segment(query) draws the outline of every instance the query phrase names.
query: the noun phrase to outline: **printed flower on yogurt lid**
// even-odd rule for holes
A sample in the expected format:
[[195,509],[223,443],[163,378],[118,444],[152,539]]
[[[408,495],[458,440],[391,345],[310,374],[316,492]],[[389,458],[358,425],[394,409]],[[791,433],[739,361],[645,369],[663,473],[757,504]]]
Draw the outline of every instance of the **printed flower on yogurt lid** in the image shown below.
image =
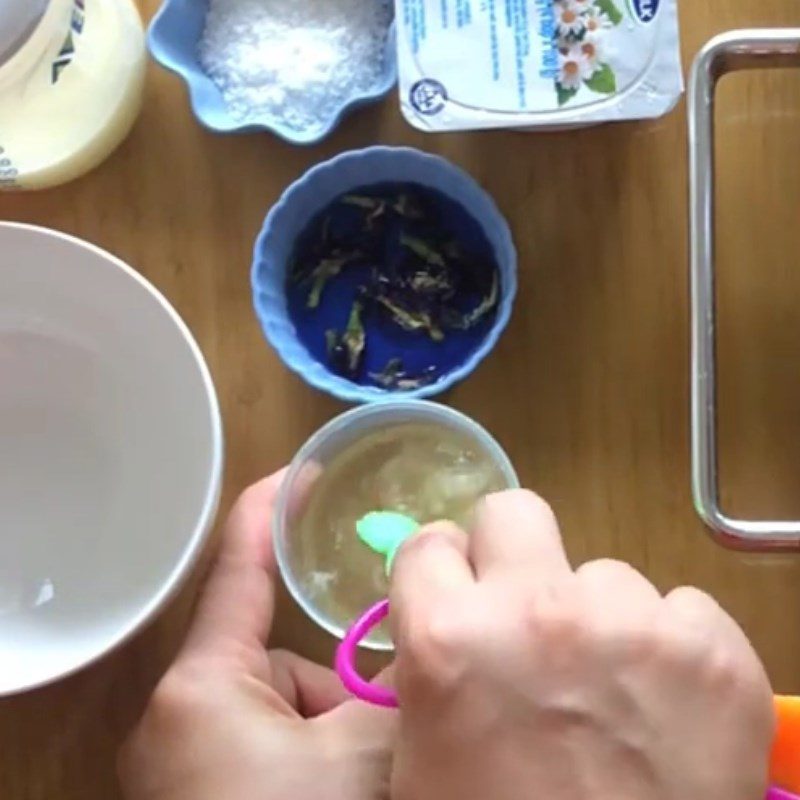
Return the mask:
[[619,5],[619,0],[552,0],[554,19],[553,43],[559,55],[559,70],[554,82],[559,108],[568,103],[580,93],[590,92],[601,95],[610,95],[618,90],[612,55],[606,46],[606,37],[610,30],[621,24],[625,18],[625,13]]
[[603,30],[613,28],[614,24],[605,12],[600,10],[590,3],[587,3],[588,7],[584,17],[584,23],[587,33],[592,34],[596,34]]
[[582,14],[585,9],[578,0],[558,0],[555,4],[556,25],[557,33],[560,37],[573,36],[578,36],[583,33],[585,28],[584,21]]
[[560,51],[559,65],[560,65],[558,82],[564,90],[576,90],[580,88],[583,82],[593,74],[593,67],[589,62],[581,49],[581,45],[577,44],[564,51]]
[[604,62],[604,44],[602,38],[595,36],[588,36],[574,46],[580,51],[580,56],[585,60],[588,78],[592,76],[602,69]]

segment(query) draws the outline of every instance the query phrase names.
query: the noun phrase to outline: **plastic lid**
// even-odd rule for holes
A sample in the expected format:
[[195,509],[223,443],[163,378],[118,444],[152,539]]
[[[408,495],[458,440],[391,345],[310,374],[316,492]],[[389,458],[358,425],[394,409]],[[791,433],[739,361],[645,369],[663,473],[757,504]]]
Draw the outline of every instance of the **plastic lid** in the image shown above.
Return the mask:
[[20,49],[42,18],[50,0],[0,0],[0,64],[4,63]]

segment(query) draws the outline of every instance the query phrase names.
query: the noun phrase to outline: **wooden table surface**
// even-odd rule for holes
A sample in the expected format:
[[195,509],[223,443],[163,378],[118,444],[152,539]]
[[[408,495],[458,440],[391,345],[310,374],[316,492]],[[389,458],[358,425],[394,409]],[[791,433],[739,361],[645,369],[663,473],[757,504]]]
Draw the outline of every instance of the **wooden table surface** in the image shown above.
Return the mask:
[[[513,323],[496,351],[474,376],[444,399],[484,423],[505,444],[525,483],[548,497],[559,515],[570,554],[577,561],[606,555],[628,559],[664,588],[690,582],[711,591],[741,621],[765,660],[777,690],[800,691],[800,557],[747,558],[722,550],[708,539],[692,507],[689,482],[686,121],[683,104],[664,120],[545,135],[498,132],[444,136],[418,134],[402,121],[394,97],[351,118],[323,146],[293,149],[267,135],[214,136],[194,122],[181,80],[151,65],[144,111],[130,138],[104,166],[76,183],[40,194],[0,196],[0,218],[36,223],[76,234],[118,254],[161,288],[193,329],[211,366],[221,400],[228,439],[224,509],[243,486],[286,462],[310,433],[342,408],[289,373],[265,343],[251,309],[248,275],[251,245],[265,214],[284,187],[312,164],[343,150],[377,142],[413,145],[442,154],[469,170],[492,193],[511,222],[520,254],[520,291]],[[720,427],[724,502],[728,509],[748,515],[800,515],[800,270],[800,71],[740,74],[724,79],[719,95],[719,171]],[[119,797],[113,770],[115,749],[174,653],[188,619],[197,579],[148,631],[99,665],[46,690],[0,702],[0,799],[5,800],[112,800]],[[711,35],[734,27],[798,25],[798,0],[681,0],[685,65]],[[322,659],[329,659],[332,645],[283,598],[274,641]],[[149,19],[158,0],[141,0],[143,15]]]

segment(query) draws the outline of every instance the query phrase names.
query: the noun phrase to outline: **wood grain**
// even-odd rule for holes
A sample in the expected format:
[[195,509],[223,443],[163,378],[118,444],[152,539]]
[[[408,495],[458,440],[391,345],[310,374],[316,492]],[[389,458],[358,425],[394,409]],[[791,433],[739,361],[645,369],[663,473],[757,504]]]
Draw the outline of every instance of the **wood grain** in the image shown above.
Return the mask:
[[[664,120],[545,135],[502,133],[425,137],[402,123],[395,98],[350,118],[324,146],[297,150],[266,135],[218,137],[201,130],[191,115],[181,81],[153,66],[149,73],[145,109],[131,137],[103,167],[74,184],[41,194],[0,196],[0,218],[48,225],[94,241],[131,263],[166,293],[195,332],[213,371],[224,411],[228,450],[225,507],[243,486],[287,461],[306,437],[340,408],[287,371],[264,342],[251,310],[248,281],[249,249],[266,212],[285,186],[312,164],[342,150],[378,142],[413,145],[442,154],[468,169],[493,194],[511,222],[521,257],[521,289],[513,324],[492,358],[471,379],[445,399],[485,423],[507,448],[526,483],[548,497],[559,514],[571,556],[577,561],[608,555],[628,559],[664,588],[692,582],[714,593],[744,625],[765,660],[777,690],[800,692],[800,556],[768,560],[727,553],[709,541],[691,506],[688,469],[688,374],[686,144],[684,105]],[[726,508],[750,514],[800,514],[800,334],[798,253],[800,249],[800,73],[739,74],[724,81],[719,98],[720,378],[723,485]],[[197,579],[146,633],[97,666],[59,685],[0,703],[0,797],[4,800],[113,800],[119,796],[114,777],[114,752],[177,648],[191,610]],[[711,34],[735,27],[796,25],[800,19],[796,0],[681,2],[685,64]],[[328,660],[332,645],[283,598],[274,641]],[[158,0],[141,0],[145,18],[154,12]]]

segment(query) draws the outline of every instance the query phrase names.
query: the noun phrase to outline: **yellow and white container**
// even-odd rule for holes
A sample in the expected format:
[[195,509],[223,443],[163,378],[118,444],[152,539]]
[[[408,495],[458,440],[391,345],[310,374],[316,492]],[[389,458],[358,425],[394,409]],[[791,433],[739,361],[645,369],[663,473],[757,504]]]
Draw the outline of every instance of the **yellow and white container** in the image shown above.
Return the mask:
[[62,184],[83,174],[101,163],[127,136],[141,108],[146,59],[143,26],[133,0],[0,0],[0,190],[39,189]]

